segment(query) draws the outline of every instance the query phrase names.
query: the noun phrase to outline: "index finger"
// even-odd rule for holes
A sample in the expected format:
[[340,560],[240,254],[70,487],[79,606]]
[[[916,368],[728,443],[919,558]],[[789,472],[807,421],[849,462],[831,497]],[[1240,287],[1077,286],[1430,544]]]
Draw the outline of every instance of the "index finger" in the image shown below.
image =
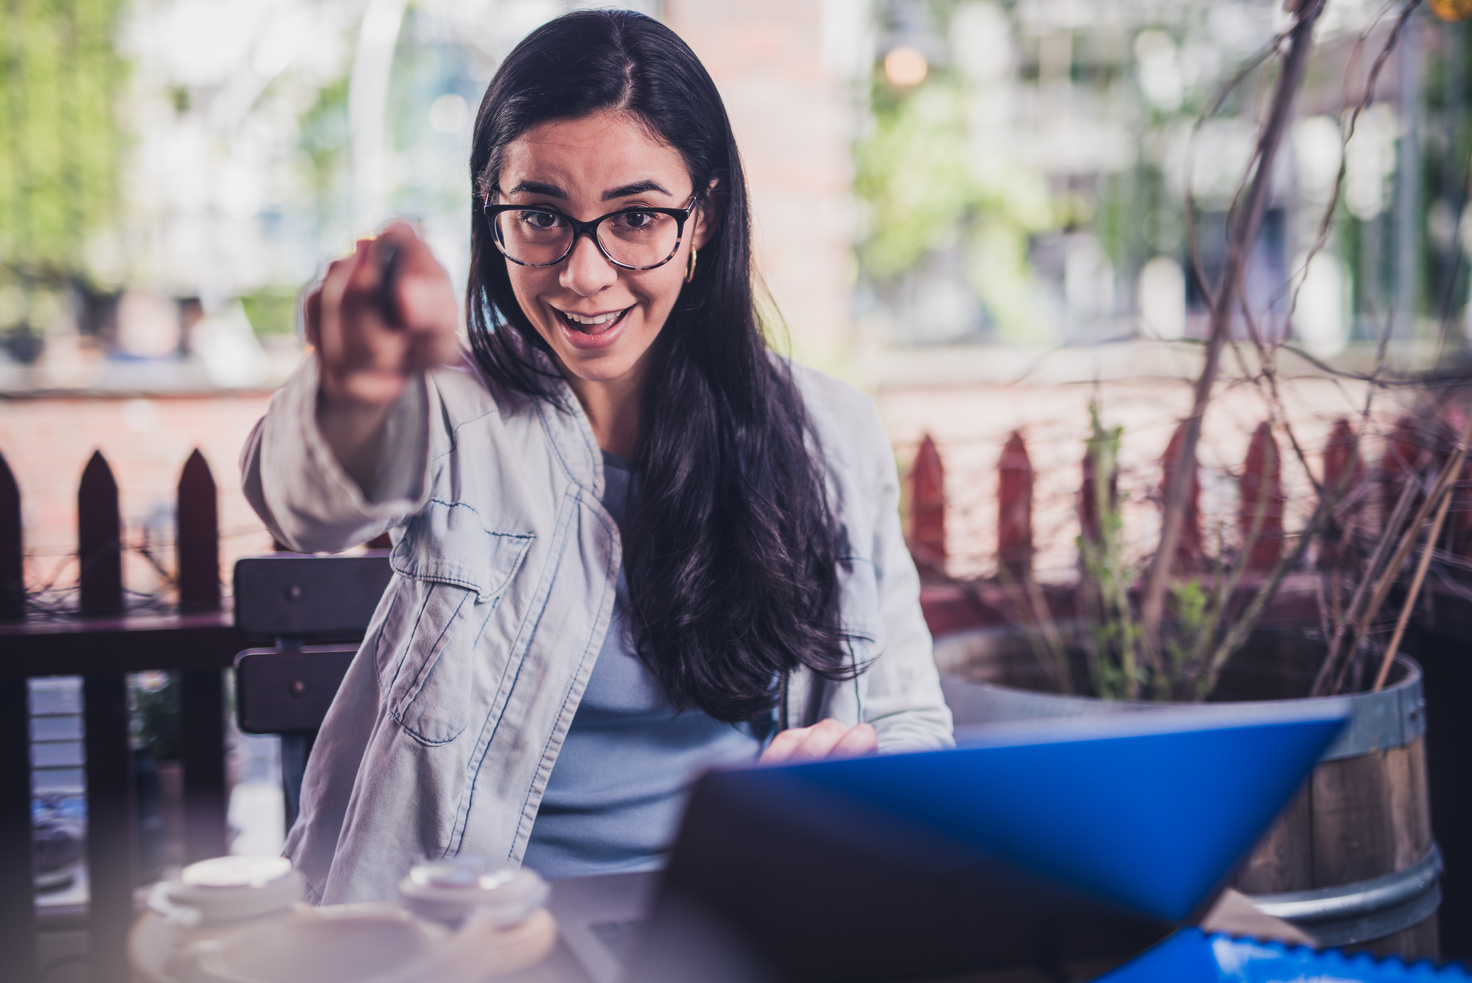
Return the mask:
[[833,749],[831,755],[860,755],[869,753],[877,749],[877,732],[873,726],[865,721],[850,728]]
[[455,360],[460,351],[456,331],[459,326],[459,304],[446,272],[428,245],[406,222],[396,222],[389,225],[375,241],[375,278],[370,287],[377,290],[386,323],[421,336],[415,347],[415,354],[425,365]]
[[759,758],[759,763],[774,763],[790,760],[801,745],[813,730],[813,726],[797,728],[792,728],[780,731]]

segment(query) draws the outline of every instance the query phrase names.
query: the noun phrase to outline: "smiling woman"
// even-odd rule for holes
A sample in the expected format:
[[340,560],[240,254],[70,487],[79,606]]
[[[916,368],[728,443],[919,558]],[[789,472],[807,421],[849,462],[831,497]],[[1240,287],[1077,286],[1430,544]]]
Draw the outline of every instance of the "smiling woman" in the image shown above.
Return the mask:
[[[649,353],[684,286],[687,268],[713,228],[680,154],[629,113],[608,109],[583,118],[547,121],[532,127],[507,145],[499,183],[511,188],[506,194],[487,194],[485,210],[495,247],[512,263],[506,269],[518,305],[550,350],[587,413],[602,448],[629,457],[635,453],[639,426],[640,399]],[[583,223],[563,213],[557,206],[587,215],[616,205],[618,210]]]
[[716,87],[686,44],[654,20],[624,11],[575,13],[541,26],[513,50],[489,86],[476,119],[470,174],[482,207],[472,224],[468,354],[455,342],[456,309],[446,276],[422,241],[400,224],[333,264],[305,306],[314,355],[275,399],[244,451],[245,492],[277,537],[298,550],[335,550],[390,531],[395,575],[320,732],[287,848],[319,902],[387,898],[413,862],[469,852],[525,863],[553,876],[647,869],[660,865],[691,781],[709,767],[946,746],[952,740],[918,600],[918,580],[900,531],[894,461],[870,401],[845,385],[769,352],[754,304],[748,206],[739,155]]

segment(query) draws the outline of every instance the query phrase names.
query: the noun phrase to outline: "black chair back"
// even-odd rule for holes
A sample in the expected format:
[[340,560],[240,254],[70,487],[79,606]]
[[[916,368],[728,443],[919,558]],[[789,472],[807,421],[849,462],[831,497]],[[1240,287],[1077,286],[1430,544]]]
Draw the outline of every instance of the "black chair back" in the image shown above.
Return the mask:
[[302,777],[315,737],[391,575],[387,550],[344,556],[286,554],[241,558],[234,569],[235,624],[242,634],[273,637],[273,647],[242,650],[235,659],[237,723],[244,733],[281,735],[282,773],[287,829],[294,823],[299,806]]

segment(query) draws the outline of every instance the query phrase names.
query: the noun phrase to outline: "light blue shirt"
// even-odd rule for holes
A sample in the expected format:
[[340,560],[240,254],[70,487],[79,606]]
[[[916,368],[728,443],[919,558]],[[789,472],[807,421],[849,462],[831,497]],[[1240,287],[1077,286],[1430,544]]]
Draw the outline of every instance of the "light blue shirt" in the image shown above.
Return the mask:
[[[752,726],[723,723],[694,707],[677,714],[655,676],[635,653],[628,618],[628,587],[622,569],[617,579],[615,611],[586,689],[551,773],[522,862],[547,877],[567,877],[653,869],[661,866],[674,837],[689,787],[698,774],[712,767],[753,763],[763,745]],[[604,506],[622,529],[639,481],[630,461],[604,451]]]

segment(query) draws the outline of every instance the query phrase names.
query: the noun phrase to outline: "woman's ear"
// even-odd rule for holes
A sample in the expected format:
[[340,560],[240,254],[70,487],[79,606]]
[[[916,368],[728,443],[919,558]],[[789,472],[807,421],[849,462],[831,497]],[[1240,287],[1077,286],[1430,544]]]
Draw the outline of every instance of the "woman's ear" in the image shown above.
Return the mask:
[[716,178],[711,181],[694,214],[694,225],[692,233],[692,245],[697,250],[703,249],[713,236],[723,218],[718,197],[715,193],[721,182],[721,178]]

